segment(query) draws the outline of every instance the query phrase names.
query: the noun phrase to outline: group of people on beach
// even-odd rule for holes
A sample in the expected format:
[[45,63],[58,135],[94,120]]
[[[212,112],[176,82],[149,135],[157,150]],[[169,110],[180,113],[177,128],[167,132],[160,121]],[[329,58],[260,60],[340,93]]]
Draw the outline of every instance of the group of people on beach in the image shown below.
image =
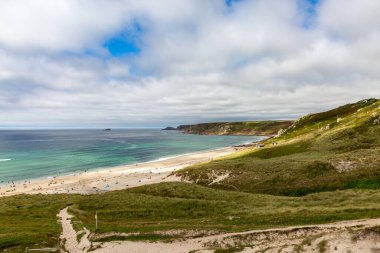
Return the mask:
[[[9,192],[13,192],[17,191],[17,183],[16,183],[12,180],[9,180],[5,186],[1,186],[0,184],[0,191],[3,190],[5,190],[5,192],[1,192],[0,195],[7,195],[5,194]],[[31,180],[25,180],[23,183],[24,190],[26,187],[27,189],[28,184],[32,183],[29,181]],[[4,181],[1,181],[1,183],[4,183]],[[22,184],[20,183],[18,183],[18,184]]]
[[[182,161],[172,166],[165,164],[162,166],[143,168],[135,171],[134,169],[126,168],[120,171],[111,169],[102,173],[98,170],[91,172],[87,170],[75,172],[71,175],[64,176],[60,174],[40,180],[36,180],[32,183],[28,180],[21,182],[8,181],[8,183],[1,181],[0,184],[0,195],[11,195],[24,192],[49,194],[72,193],[86,194],[103,192],[118,189],[122,189],[145,184],[154,179],[156,180],[157,175],[162,180],[166,179],[161,174],[167,174],[166,169],[171,168],[170,171],[174,171],[178,169],[177,167],[183,167],[191,164],[194,162],[184,162]],[[207,156],[205,160],[209,160],[213,157]],[[140,166],[140,164],[134,164],[133,167]],[[95,175],[88,175],[92,173]]]

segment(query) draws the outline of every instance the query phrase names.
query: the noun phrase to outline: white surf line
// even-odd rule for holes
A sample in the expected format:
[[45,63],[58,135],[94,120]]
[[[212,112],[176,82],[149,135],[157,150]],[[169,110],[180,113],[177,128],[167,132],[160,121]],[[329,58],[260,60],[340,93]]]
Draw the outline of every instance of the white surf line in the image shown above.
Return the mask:
[[9,158],[5,159],[0,159],[0,162],[11,161],[11,159]]

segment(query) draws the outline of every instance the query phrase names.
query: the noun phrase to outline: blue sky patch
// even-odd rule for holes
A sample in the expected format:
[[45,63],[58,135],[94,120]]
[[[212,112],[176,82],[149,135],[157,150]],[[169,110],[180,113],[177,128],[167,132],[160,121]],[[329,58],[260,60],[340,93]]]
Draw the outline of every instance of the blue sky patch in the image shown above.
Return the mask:
[[309,8],[307,10],[309,14],[314,15],[316,14],[316,10],[318,3],[319,5],[320,0],[307,0],[307,1],[309,4]]
[[230,7],[236,2],[243,1],[241,0],[225,0],[225,4],[229,7]]
[[116,56],[122,56],[130,54],[136,54],[140,53],[141,49],[139,46],[141,40],[141,36],[144,31],[138,23],[134,23],[133,25],[124,30],[107,40],[103,45],[109,51],[111,55]]
[[104,45],[113,56],[120,56],[128,54],[135,54],[140,52],[140,48],[135,44],[135,42],[129,40],[122,37],[114,37],[106,42]]
[[305,4],[300,4],[304,6],[304,11],[306,11],[306,17],[304,21],[303,26],[306,29],[310,29],[314,27],[315,25],[318,13],[317,12],[318,4],[322,1],[320,0],[302,0],[306,2],[306,7],[305,9]]

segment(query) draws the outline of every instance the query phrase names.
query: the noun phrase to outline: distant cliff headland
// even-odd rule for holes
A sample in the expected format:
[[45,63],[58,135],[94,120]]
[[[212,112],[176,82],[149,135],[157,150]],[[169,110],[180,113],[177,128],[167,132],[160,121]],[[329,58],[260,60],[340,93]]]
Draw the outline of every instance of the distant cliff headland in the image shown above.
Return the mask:
[[192,125],[181,125],[177,127],[168,127],[162,130],[177,130],[187,134],[212,135],[255,135],[272,136],[278,134],[279,131],[286,129],[293,124],[293,121],[250,121],[246,122],[225,122],[203,123]]

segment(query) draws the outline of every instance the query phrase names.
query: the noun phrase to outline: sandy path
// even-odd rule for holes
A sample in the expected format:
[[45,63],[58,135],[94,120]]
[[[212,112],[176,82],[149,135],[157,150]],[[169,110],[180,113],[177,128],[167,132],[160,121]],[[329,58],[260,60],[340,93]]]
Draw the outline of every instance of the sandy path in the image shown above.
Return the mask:
[[68,213],[68,207],[62,209],[57,216],[58,216],[62,227],[62,233],[60,237],[61,241],[63,243],[65,251],[71,253],[77,253],[86,252],[90,249],[91,245],[91,243],[88,239],[88,237],[90,233],[90,231],[85,228],[84,227],[85,232],[84,236],[82,236],[80,241],[78,244],[77,237],[77,233],[74,229],[71,220],[73,216]]
[[[93,243],[95,249],[90,252],[105,253],[109,252],[116,253],[144,253],[148,252],[163,253],[187,253],[191,251],[196,252],[213,252],[212,248],[222,248],[234,246],[239,247],[243,245],[243,252],[279,252],[317,252],[321,250],[321,247],[325,247],[324,252],[336,252],[341,253],[354,252],[371,253],[380,252],[380,233],[376,232],[372,232],[368,229],[376,226],[380,226],[380,219],[368,219],[362,220],[346,221],[328,224],[304,226],[296,226],[278,229],[255,230],[236,233],[230,233],[208,236],[192,239],[187,239],[170,243],[154,242],[146,242],[120,241],[100,243]],[[63,231],[61,237],[65,242],[65,247],[68,253],[73,253],[88,252],[91,246],[88,237],[90,233],[87,229],[79,244],[76,239],[76,233],[73,228],[71,221],[72,216],[67,213],[67,207],[59,212]]]
[[[313,252],[338,253],[356,252],[365,253],[380,253],[380,235],[367,234],[362,231],[368,228],[380,225],[380,219],[372,219],[368,220],[361,220],[311,226],[290,227],[281,229],[256,230],[237,233],[230,233],[194,239],[189,239],[185,241],[176,241],[172,243],[127,242],[129,241],[115,242],[109,242],[102,245],[102,248],[95,251],[103,253],[109,252],[120,253],[124,252],[137,253],[153,252],[162,253],[187,253],[191,251],[198,252],[213,252],[215,248],[242,247],[242,252],[249,253],[260,253],[258,252],[275,253]],[[321,244],[324,240],[326,245],[322,251]],[[357,241],[352,240],[355,236],[359,237]],[[306,240],[310,241],[310,245],[305,243]]]
[[308,229],[312,229],[316,228],[321,229],[325,229],[344,228],[360,226],[364,227],[375,226],[380,226],[380,218],[378,219],[366,219],[362,220],[344,221],[333,223],[315,225],[295,226],[288,227],[284,228],[266,229],[260,230],[255,230],[233,233],[228,233],[220,235],[215,235],[201,238],[201,240],[205,242],[212,240],[221,240],[225,238],[239,235],[248,235],[264,233],[273,232],[288,232],[293,230]]
[[241,149],[233,147],[216,150],[184,155],[162,160],[154,161],[145,163],[120,166],[109,168],[105,168],[94,171],[76,173],[72,175],[59,176],[51,178],[45,178],[11,183],[11,185],[0,185],[0,197],[25,193],[30,194],[35,194],[40,193],[45,194],[68,193],[91,194],[115,190],[119,190],[138,186],[163,182],[176,181],[180,180],[178,177],[170,176],[172,172],[194,164],[205,162],[233,153]]

